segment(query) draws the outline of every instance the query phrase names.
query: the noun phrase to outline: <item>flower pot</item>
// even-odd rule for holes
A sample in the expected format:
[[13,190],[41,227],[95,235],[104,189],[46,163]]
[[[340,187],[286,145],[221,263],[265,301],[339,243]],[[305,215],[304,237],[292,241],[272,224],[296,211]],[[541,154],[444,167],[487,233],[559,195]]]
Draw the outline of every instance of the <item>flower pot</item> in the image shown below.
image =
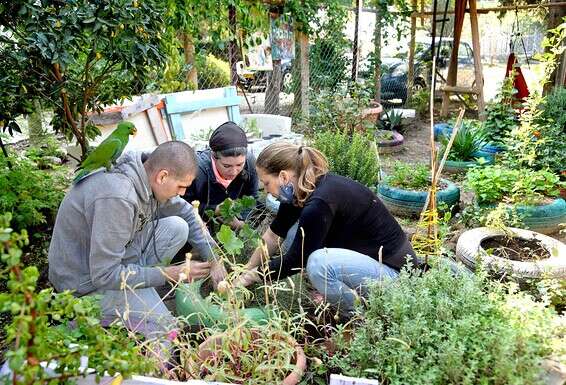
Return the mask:
[[[280,336],[281,339],[285,338],[287,343],[295,348],[295,366],[291,373],[284,378],[280,384],[281,385],[296,385],[301,379],[306,368],[306,356],[303,350],[295,340],[288,336]],[[223,339],[226,338],[226,333],[221,333],[223,334],[214,335],[208,338],[199,345],[198,357],[203,362],[208,359],[210,359],[221,350]],[[252,340],[256,341],[263,336],[265,337],[265,332],[260,329],[251,329],[252,336]],[[271,335],[267,338],[277,338],[277,336]]]
[[537,240],[549,253],[551,257],[538,260],[526,261],[513,260],[504,258],[489,253],[480,245],[484,240],[498,236],[506,235],[500,230],[491,229],[486,227],[482,227],[466,231],[459,237],[456,248],[456,257],[462,261],[465,265],[472,269],[476,267],[480,260],[491,270],[495,272],[499,275],[510,274],[520,279],[545,278],[549,278],[562,279],[566,278],[566,245],[555,239],[539,233],[528,230],[512,228],[509,229],[515,237],[527,240]]
[[[379,153],[383,154],[384,153],[394,153],[402,150],[403,148],[404,138],[401,134],[396,131],[389,131],[393,137],[390,139],[380,140],[376,138],[376,142],[378,149]],[[381,132],[386,130],[378,130],[375,132]]]
[[566,222],[566,201],[562,198],[557,198],[547,204],[537,205],[516,205],[517,214],[522,218],[523,223],[527,229],[544,234],[552,234],[557,232],[561,229],[560,225]]
[[370,122],[370,126],[374,127],[380,115],[383,111],[383,108],[381,104],[376,102],[371,102],[370,106],[362,111],[361,116],[361,122],[357,125],[356,129],[362,131],[366,131],[366,122]]
[[[392,214],[404,217],[413,217],[417,216],[422,212],[428,193],[427,191],[415,191],[407,190],[391,186],[385,182],[381,182],[378,186],[378,196]],[[445,179],[441,179],[441,183],[446,185],[446,188],[437,191],[437,204],[444,203],[450,208],[459,204],[460,196],[460,190],[455,184]]]

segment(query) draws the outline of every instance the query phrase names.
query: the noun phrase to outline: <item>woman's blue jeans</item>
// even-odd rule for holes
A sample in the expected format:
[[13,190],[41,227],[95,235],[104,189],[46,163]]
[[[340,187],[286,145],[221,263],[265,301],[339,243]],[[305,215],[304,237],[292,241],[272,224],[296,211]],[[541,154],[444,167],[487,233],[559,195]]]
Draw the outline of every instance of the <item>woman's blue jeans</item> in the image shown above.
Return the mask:
[[[340,248],[323,248],[314,251],[308,257],[306,272],[309,279],[314,288],[323,295],[326,301],[337,308],[342,315],[349,316],[354,310],[356,297],[367,295],[367,284],[369,280],[377,280],[397,277],[400,272],[364,254],[352,250]],[[284,253],[292,245],[298,226],[297,222],[288,232],[281,248]],[[408,252],[413,252],[408,241],[406,247]]]

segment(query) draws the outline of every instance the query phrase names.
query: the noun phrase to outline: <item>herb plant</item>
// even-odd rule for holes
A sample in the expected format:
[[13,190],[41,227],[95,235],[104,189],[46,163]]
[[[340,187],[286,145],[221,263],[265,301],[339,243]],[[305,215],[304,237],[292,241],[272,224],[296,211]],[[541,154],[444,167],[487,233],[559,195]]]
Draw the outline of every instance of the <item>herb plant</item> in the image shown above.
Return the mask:
[[315,137],[314,143],[314,147],[321,151],[328,159],[330,170],[340,175],[349,177],[369,187],[374,187],[379,179],[379,172],[380,168],[375,145],[369,137],[360,133],[355,132],[350,135],[345,132],[322,132]]
[[466,178],[466,185],[475,192],[478,203],[483,204],[497,203],[506,200],[514,203],[533,204],[539,201],[545,196],[557,196],[559,193],[559,187],[565,184],[559,181],[559,177],[551,172],[543,170],[535,171],[528,169],[511,169],[498,165],[481,168],[475,168],[468,171]]
[[[54,293],[52,289],[45,289],[40,291],[36,289],[39,273],[35,266],[22,267],[20,260],[22,253],[22,247],[28,243],[27,233],[24,229],[19,233],[14,232],[10,227],[11,213],[0,215],[0,279],[8,279],[8,291],[0,293],[0,312],[9,312],[13,318],[6,327],[7,339],[10,347],[6,354],[6,358],[13,375],[14,383],[23,384],[63,384],[70,383],[74,377],[87,374],[81,366],[81,357],[88,357],[88,367],[93,369],[98,376],[119,373],[125,377],[134,373],[142,374],[154,368],[154,364],[142,354],[142,350],[123,328],[115,325],[104,329],[98,320],[99,310],[96,299],[90,296],[79,298],[74,297],[70,292]],[[41,362],[52,364],[54,373],[49,373]]]
[[483,275],[454,274],[447,265],[434,266],[426,273],[414,273],[404,270],[397,279],[375,282],[370,289],[364,322],[355,329],[351,342],[339,341],[336,345],[346,347],[330,359],[329,364],[347,375],[377,379],[389,385],[454,384],[462,385],[483,384],[511,384],[520,385],[541,384],[541,363],[549,354],[564,355],[566,348],[560,341],[566,329],[555,313],[514,288],[508,288],[499,283],[492,283]]
[[403,189],[414,190],[425,190],[430,184],[430,172],[428,167],[423,164],[409,164],[400,162],[396,162],[393,167],[392,171],[387,175],[386,180],[389,185]]

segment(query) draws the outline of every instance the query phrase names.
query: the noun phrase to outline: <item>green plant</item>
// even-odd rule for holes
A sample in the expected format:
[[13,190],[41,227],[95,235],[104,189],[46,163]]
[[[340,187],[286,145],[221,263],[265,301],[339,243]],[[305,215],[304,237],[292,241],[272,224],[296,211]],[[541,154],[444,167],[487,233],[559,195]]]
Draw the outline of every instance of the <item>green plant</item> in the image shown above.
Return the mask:
[[486,139],[490,142],[499,145],[504,145],[510,134],[511,130],[518,126],[518,116],[513,106],[514,101],[513,96],[516,91],[513,87],[513,81],[512,77],[508,77],[504,82],[500,91],[494,101],[489,103],[486,107],[486,119],[483,125],[483,129],[486,135]]
[[483,204],[497,203],[505,200],[509,203],[513,203],[532,204],[538,202],[544,196],[556,196],[560,193],[558,187],[565,184],[559,181],[559,177],[551,172],[545,170],[535,171],[528,169],[511,169],[498,165],[479,168],[470,169],[466,176],[466,186],[475,192],[478,203]]
[[11,157],[12,169],[6,167],[7,159],[1,157],[0,162],[0,188],[3,192],[0,196],[0,212],[11,212],[13,219],[13,225],[16,230],[33,227],[47,223],[54,219],[60,203],[64,195],[64,190],[68,183],[67,177],[62,170],[48,171],[38,170],[33,163],[25,158],[19,158]]
[[[476,153],[482,149],[487,143],[487,136],[484,131],[476,128],[468,124],[463,124],[457,132],[453,142],[447,160],[466,161],[471,161],[476,159]],[[444,149],[439,153],[439,155],[445,152],[449,139],[442,135],[441,140]]]
[[427,89],[422,89],[413,93],[409,101],[409,106],[415,109],[418,116],[425,117],[429,113],[430,99],[430,91]]
[[388,130],[394,130],[400,132],[402,135],[405,131],[405,127],[403,123],[403,115],[399,112],[395,112],[395,110],[386,110],[379,120],[377,124],[377,129]]
[[[88,357],[88,367],[93,369],[97,376],[120,374],[125,377],[133,373],[144,373],[155,367],[142,353],[140,348],[124,329],[117,326],[103,329],[98,319],[99,309],[95,297],[74,298],[70,292],[54,293],[52,289],[36,290],[38,271],[35,266],[22,267],[20,260],[22,253],[21,248],[28,243],[27,234],[23,229],[19,234],[10,229],[11,214],[0,215],[0,245],[1,261],[0,278],[8,280],[8,292],[0,292],[0,312],[10,312],[12,321],[6,326],[7,338],[10,347],[6,354],[7,362],[13,374],[12,378],[6,379],[15,384],[65,384],[73,382],[73,378],[87,374],[81,363],[81,357]],[[52,365],[52,375],[41,363]]]
[[430,184],[430,172],[428,166],[423,164],[410,164],[399,162],[395,162],[391,171],[386,177],[386,181],[389,185],[403,189],[416,190],[422,190],[427,188]]
[[345,97],[339,93],[333,92],[322,91],[318,93],[313,92],[309,93],[311,100],[311,105],[310,114],[306,126],[303,130],[307,135],[312,136],[322,131],[344,132],[351,133],[355,131],[362,125],[363,119],[363,110],[369,106],[369,98],[358,85],[351,87],[351,97]]
[[[101,133],[91,122],[90,113],[100,111],[102,107],[141,91],[148,80],[151,67],[162,65],[163,55],[160,37],[165,28],[163,20],[164,9],[162,2],[154,0],[113,0],[102,3],[83,0],[68,2],[42,2],[40,7],[35,0],[16,0],[2,3],[0,7],[0,16],[4,32],[0,47],[0,56],[5,56],[18,63],[25,77],[10,77],[6,89],[20,91],[33,97],[42,97],[48,107],[54,108],[55,113],[52,123],[55,128],[61,130],[69,140],[74,137],[80,146],[84,157],[88,151],[88,141]],[[25,81],[35,77],[35,81]]]
[[228,63],[220,59],[215,57],[211,54],[209,54],[204,57],[198,59],[196,65],[199,76],[198,81],[199,89],[217,88],[226,86],[230,84],[230,68]]
[[354,132],[351,136],[344,132],[334,132],[326,131],[318,134],[315,138],[313,146],[319,150],[327,157],[331,171],[341,175],[349,177],[369,187],[374,187],[379,179],[380,167],[375,144],[369,137],[363,134]]
[[566,352],[562,339],[566,330],[556,313],[512,287],[488,281],[484,274],[454,274],[448,266],[439,263],[425,273],[403,270],[398,279],[375,282],[370,289],[364,321],[353,332],[352,342],[340,341],[336,345],[345,347],[330,360],[328,364],[348,375],[375,378],[388,385],[453,384],[465,385],[480,384],[542,384],[541,361],[551,355],[563,356]]

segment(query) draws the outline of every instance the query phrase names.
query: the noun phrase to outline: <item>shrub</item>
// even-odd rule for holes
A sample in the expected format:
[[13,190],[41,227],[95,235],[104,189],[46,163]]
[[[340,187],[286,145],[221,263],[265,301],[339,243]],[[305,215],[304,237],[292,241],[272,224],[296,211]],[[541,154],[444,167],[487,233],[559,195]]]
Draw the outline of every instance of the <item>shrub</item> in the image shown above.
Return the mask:
[[428,167],[423,164],[409,164],[400,162],[396,162],[393,167],[392,171],[387,175],[386,180],[389,185],[403,189],[414,190],[422,190],[427,188],[430,184],[430,172]]
[[479,204],[487,204],[501,202],[505,197],[512,202],[530,204],[535,203],[540,200],[543,196],[557,196],[559,192],[558,186],[563,185],[558,176],[546,170],[535,171],[528,169],[511,169],[497,165],[480,168],[474,168],[469,170],[466,177],[466,186],[475,192]]
[[198,60],[196,64],[198,76],[198,85],[199,89],[206,89],[224,87],[230,85],[230,67],[228,63],[210,54],[205,57]]
[[328,131],[317,134],[314,143],[314,147],[321,151],[328,159],[330,170],[338,174],[349,177],[369,187],[374,187],[379,179],[380,168],[375,145],[368,136],[356,132],[351,135],[341,132],[332,132]]
[[484,384],[508,384],[521,385],[541,383],[541,361],[552,353],[564,355],[566,349],[561,339],[566,331],[565,325],[554,312],[512,288],[508,290],[501,283],[491,283],[482,275],[453,274],[447,266],[437,266],[424,273],[413,273],[403,270],[398,279],[374,283],[370,289],[364,321],[353,333],[353,339],[350,344],[330,360],[330,364],[338,368],[347,375],[375,378],[388,385],[455,384],[461,385]]
[[540,106],[543,110],[542,117],[551,121],[558,127],[562,129],[562,134],[566,134],[566,114],[564,113],[566,110],[566,87],[555,87],[552,92],[547,95],[544,103]]
[[413,93],[410,99],[409,104],[410,107],[415,109],[418,116],[421,117],[425,117],[429,113],[430,99],[430,91],[426,89],[422,89]]
[[11,157],[12,169],[7,168],[6,158],[0,155],[0,189],[3,193],[0,197],[0,212],[11,212],[13,219],[13,227],[17,230],[33,227],[47,223],[54,218],[60,203],[64,196],[64,189],[69,183],[62,171],[51,171],[37,170],[34,164],[26,158],[19,158]]

